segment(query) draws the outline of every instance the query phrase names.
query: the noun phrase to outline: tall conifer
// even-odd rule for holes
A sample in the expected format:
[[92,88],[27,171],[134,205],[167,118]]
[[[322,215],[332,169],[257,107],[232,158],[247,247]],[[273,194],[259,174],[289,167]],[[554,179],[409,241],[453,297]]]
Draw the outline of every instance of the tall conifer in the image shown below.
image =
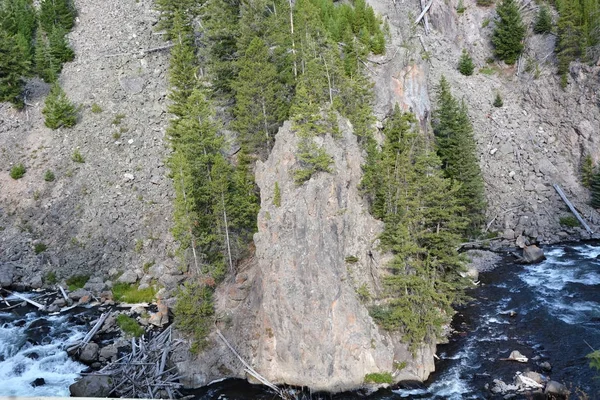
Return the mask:
[[508,64],[514,64],[522,53],[524,47],[523,42],[525,35],[525,27],[517,4],[515,0],[503,0],[497,7],[498,18],[492,39],[495,49],[495,55]]

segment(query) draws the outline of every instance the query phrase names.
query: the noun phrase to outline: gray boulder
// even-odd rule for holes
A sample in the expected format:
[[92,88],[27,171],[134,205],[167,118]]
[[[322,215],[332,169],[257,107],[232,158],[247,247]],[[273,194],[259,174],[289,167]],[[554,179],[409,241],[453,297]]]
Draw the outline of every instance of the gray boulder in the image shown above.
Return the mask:
[[534,245],[529,245],[531,246],[526,246],[523,250],[523,261],[530,264],[538,263],[546,259],[543,250],[538,247]]
[[552,396],[560,398],[566,398],[569,396],[570,392],[568,388],[564,385],[558,382],[554,381],[549,381],[547,385],[546,386],[544,393],[548,396]]
[[99,345],[93,342],[90,342],[83,348],[79,357],[80,361],[81,361],[85,363],[91,363],[97,360],[99,348]]
[[136,283],[138,279],[138,275],[135,271],[131,270],[127,270],[116,280],[119,282],[131,284]]
[[108,397],[112,388],[111,378],[107,376],[97,375],[87,375],[76,382],[69,387],[70,393],[72,397]]
[[83,297],[88,296],[90,296],[90,292],[84,289],[78,289],[68,294],[69,299],[74,300],[79,300]]
[[0,263],[0,286],[4,287],[8,287],[12,285],[15,273],[16,268],[11,264],[5,263]]

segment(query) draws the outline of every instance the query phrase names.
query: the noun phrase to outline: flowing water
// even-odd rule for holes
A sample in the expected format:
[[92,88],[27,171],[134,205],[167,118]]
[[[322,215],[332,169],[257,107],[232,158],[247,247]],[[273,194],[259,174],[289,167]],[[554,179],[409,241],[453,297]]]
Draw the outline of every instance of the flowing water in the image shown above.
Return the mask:
[[[440,359],[436,364],[436,370],[426,384],[406,388],[379,391],[367,397],[354,393],[316,397],[336,399],[367,399],[375,400],[408,398],[413,399],[478,399],[490,397],[490,392],[484,388],[496,378],[511,384],[516,372],[528,369],[542,373],[538,364],[545,361],[551,364],[550,378],[565,384],[574,391],[578,388],[586,392],[590,399],[600,399],[600,379],[594,379],[596,373],[589,368],[586,356],[591,350],[589,345],[600,350],[600,258],[600,243],[558,246],[546,248],[547,261],[534,265],[519,265],[508,258],[494,270],[480,275],[480,286],[470,292],[474,300],[459,310],[452,324],[457,331],[448,344],[437,347]],[[197,399],[270,399],[269,394],[254,387],[238,381],[225,381],[211,386],[197,393]],[[526,364],[498,360],[508,357],[512,350],[518,350],[531,360]]]
[[[586,392],[590,399],[600,399],[600,379],[594,379],[595,372],[589,368],[585,356],[591,352],[590,346],[600,350],[600,243],[557,246],[546,248],[547,261],[534,265],[519,265],[508,259],[494,270],[481,274],[480,285],[470,293],[474,300],[459,310],[453,324],[458,333],[452,336],[449,343],[438,347],[439,360],[429,381],[422,385],[380,391],[367,397],[357,393],[315,396],[320,398],[343,399],[479,399],[490,396],[485,386],[497,378],[511,384],[516,372],[528,369],[542,373],[538,364],[545,361],[552,365],[550,378]],[[85,367],[69,359],[64,350],[66,344],[84,336],[89,327],[80,325],[73,316],[41,316],[36,313],[21,315],[12,312],[0,313],[0,396],[21,395],[57,396],[68,395],[68,387]],[[259,386],[254,386],[238,380],[226,380],[195,391],[195,399],[274,399],[273,394]],[[518,350],[531,360],[526,364],[498,360],[508,356],[512,350]],[[45,385],[32,386],[37,378],[44,378]]]
[[[69,396],[69,387],[87,366],[71,360],[64,349],[71,343],[84,337],[89,328],[76,317],[77,310],[73,310],[71,314],[50,316],[41,314],[28,307],[23,307],[5,312],[0,312],[0,396]],[[18,301],[15,297],[7,300]]]

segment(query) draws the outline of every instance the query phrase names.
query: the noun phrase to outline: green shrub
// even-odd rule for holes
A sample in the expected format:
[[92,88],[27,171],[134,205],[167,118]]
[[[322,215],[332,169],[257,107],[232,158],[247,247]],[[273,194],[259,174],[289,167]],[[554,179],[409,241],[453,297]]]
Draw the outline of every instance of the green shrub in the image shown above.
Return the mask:
[[273,203],[276,207],[280,207],[281,205],[281,193],[280,188],[278,182],[275,182],[274,193]]
[[501,96],[500,93],[497,93],[493,103],[493,106],[499,108],[503,106],[503,101]]
[[119,314],[116,319],[117,324],[124,333],[130,336],[137,337],[141,336],[144,332],[143,328],[139,325],[135,319],[124,314]]
[[468,53],[465,49],[463,49],[461,57],[460,57],[458,69],[461,74],[467,76],[469,76],[473,74],[474,69],[474,65],[472,59]]
[[150,287],[143,289],[139,290],[135,284],[131,284],[123,283],[119,282],[114,284],[112,290],[114,300],[119,302],[128,303],[150,303],[154,300],[155,292],[154,288],[150,286]]
[[371,297],[370,291],[365,283],[364,283],[357,289],[357,293],[359,297],[359,298],[362,302],[366,302],[370,301]]
[[213,324],[214,317],[213,290],[209,287],[196,282],[186,281],[184,285],[177,293],[177,301],[174,308],[175,319],[175,323],[180,330],[192,337],[193,341],[191,351],[196,353],[202,349],[206,344],[206,338]]
[[59,85],[55,83],[46,99],[44,109],[41,111],[45,118],[45,125],[52,129],[56,129],[60,127],[71,127],[75,125],[77,121],[77,110],[75,106],[67,97],[65,93]]
[[89,275],[74,275],[66,280],[66,281],[69,291],[74,291],[78,289],[83,288],[89,279]]
[[550,33],[552,29],[552,18],[549,7],[545,3],[539,8],[538,12],[533,30],[537,34],[543,34]]
[[56,274],[54,271],[50,271],[45,275],[44,279],[45,283],[50,284],[56,284],[58,281]]
[[80,163],[84,163],[85,161],[78,149],[76,149],[73,153],[71,159],[75,162]]
[[44,180],[47,182],[51,182],[55,180],[55,175],[52,171],[48,170],[47,170],[44,175]]
[[594,175],[594,169],[593,160],[590,154],[587,154],[584,158],[581,167],[581,177],[582,185],[587,188],[591,188],[592,183]]
[[576,217],[570,215],[568,216],[560,217],[559,221],[560,225],[567,227],[572,228],[580,226],[580,224]]
[[382,373],[370,373],[365,375],[364,382],[366,383],[387,384],[392,384],[393,382],[393,378],[391,373],[389,372],[384,372]]
[[489,67],[487,66],[479,69],[479,73],[486,75],[492,75],[496,73],[497,72],[495,68]]
[[311,138],[304,138],[300,143],[298,149],[299,151],[298,158],[302,167],[294,172],[294,180],[297,185],[300,185],[311,178],[313,174],[319,171],[327,172],[331,172],[330,165],[333,161],[331,156],[327,154],[323,148],[317,146]]
[[93,113],[100,113],[104,110],[96,103],[93,103],[91,107],[92,114]]
[[112,122],[113,125],[120,125],[122,121],[126,116],[125,114],[119,113],[114,118]]
[[34,245],[34,248],[35,254],[39,254],[43,252],[47,249],[47,245],[46,245],[42,243],[38,243]]
[[345,257],[345,262],[350,263],[355,263],[359,261],[358,257],[352,255],[350,256]]
[[16,180],[22,178],[26,172],[26,170],[23,164],[18,164],[14,166],[13,166],[10,171],[10,177]]
[[491,5],[494,4],[495,0],[477,0],[476,3],[479,6],[486,7]]

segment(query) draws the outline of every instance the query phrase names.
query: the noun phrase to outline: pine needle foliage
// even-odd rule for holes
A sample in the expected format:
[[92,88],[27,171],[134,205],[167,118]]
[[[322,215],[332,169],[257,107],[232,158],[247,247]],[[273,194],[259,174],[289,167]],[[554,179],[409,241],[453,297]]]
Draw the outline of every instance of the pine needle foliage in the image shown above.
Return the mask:
[[459,62],[458,68],[459,72],[463,75],[468,76],[472,75],[474,70],[474,66],[473,61],[471,57],[468,52],[464,49],[463,49]]
[[596,209],[600,208],[600,172],[596,172],[598,173],[595,173],[593,179],[591,183],[591,192],[592,196],[591,203],[592,207],[596,208]]
[[552,16],[549,8],[547,4],[542,4],[539,9],[536,18],[533,30],[536,34],[543,34],[550,33],[552,29]]
[[467,228],[464,232],[465,236],[476,234],[484,222],[486,205],[483,180],[478,160],[476,143],[473,137],[473,128],[464,102],[460,103],[453,97],[448,82],[442,76],[437,91],[437,106],[434,116],[434,131],[436,139],[437,151],[446,177],[460,183],[457,196],[460,205],[464,208],[463,215],[469,222]]
[[592,158],[590,154],[587,154],[583,159],[581,166],[581,181],[583,186],[587,188],[591,188],[594,177],[594,167]]
[[510,65],[515,63],[521,54],[524,48],[523,41],[525,37],[525,25],[523,24],[518,5],[515,0],[503,0],[497,7],[498,18],[495,29],[493,33],[492,42],[494,45],[494,52],[497,57]]
[[372,308],[371,315],[384,329],[402,332],[405,342],[410,343],[413,350],[421,343],[435,339],[440,333],[441,326],[449,321],[453,313],[452,304],[460,299],[464,283],[460,275],[464,268],[463,261],[456,251],[457,245],[461,239],[460,232],[465,229],[467,221],[463,214],[464,209],[459,203],[458,192],[461,186],[444,177],[439,158],[428,147],[425,138],[414,129],[416,122],[412,114],[402,114],[397,106],[392,115],[387,119],[383,132],[385,140],[381,151],[375,151],[369,161],[371,171],[378,170],[379,174],[365,174],[363,188],[370,192],[372,214],[386,223],[380,239],[384,249],[392,252],[395,258],[386,266],[390,275],[384,276],[385,297],[379,300],[380,305]]
[[75,125],[77,121],[77,107],[70,101],[61,87],[56,82],[52,87],[45,101],[45,106],[42,111],[45,118],[45,125],[52,129],[57,129],[61,127],[71,127]]
[[497,108],[499,108],[503,106],[503,100],[499,92],[497,92],[493,102],[493,106]]

